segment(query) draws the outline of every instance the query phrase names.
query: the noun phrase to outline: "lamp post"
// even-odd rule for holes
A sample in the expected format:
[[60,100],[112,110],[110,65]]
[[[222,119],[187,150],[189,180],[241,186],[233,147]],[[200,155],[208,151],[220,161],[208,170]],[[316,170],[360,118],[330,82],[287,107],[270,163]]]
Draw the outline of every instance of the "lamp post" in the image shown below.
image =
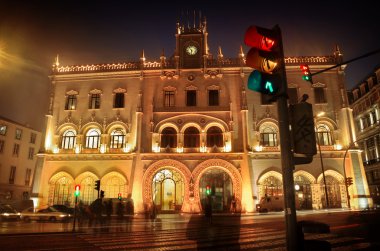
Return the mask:
[[348,187],[347,181],[347,177],[345,167],[345,162],[346,156],[348,152],[351,147],[352,146],[353,146],[356,141],[354,143],[350,143],[350,144],[347,148],[344,155],[343,162],[343,168],[345,181],[345,185],[347,197],[347,205],[349,210],[351,208],[350,203],[350,197]]
[[[326,204],[326,208],[329,208],[329,202],[327,190],[326,180],[324,167],[322,155],[320,143],[319,141],[318,128],[317,129],[317,143],[319,151],[322,172],[324,185],[325,194]],[[324,112],[320,112],[316,117],[319,117],[324,115],[325,114]],[[318,124],[316,123],[315,123],[316,125]]]

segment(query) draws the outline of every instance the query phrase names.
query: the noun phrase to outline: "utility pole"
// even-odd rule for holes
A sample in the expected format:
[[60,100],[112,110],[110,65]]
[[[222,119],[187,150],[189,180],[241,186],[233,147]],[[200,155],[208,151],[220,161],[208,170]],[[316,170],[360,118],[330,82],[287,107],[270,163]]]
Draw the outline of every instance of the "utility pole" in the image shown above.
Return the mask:
[[287,85],[282,37],[280,28],[277,24],[273,29],[268,29],[256,26],[250,26],[246,31],[244,40],[245,44],[251,47],[246,58],[246,65],[254,69],[248,78],[248,89],[259,92],[263,95],[267,96],[269,102],[277,100],[279,128],[280,134],[281,159],[283,180],[284,202],[286,226],[286,239],[288,251],[297,251],[301,249],[297,234],[297,223],[295,205],[295,192],[293,174],[294,167],[293,156],[293,152],[291,147],[290,126],[290,122],[287,101]]
[[286,95],[287,85],[285,65],[281,31],[279,26],[274,27],[277,31],[279,37],[280,47],[280,55],[281,73],[282,88],[285,92],[277,98],[277,102],[279,123],[280,138],[281,158],[283,179],[284,199],[285,208],[284,208],[286,224],[287,251],[292,251],[301,250],[300,244],[297,239],[297,221],[295,203],[295,193],[293,171],[294,170],[293,153],[291,149],[291,140],[289,128],[290,123],[289,120],[289,114]]

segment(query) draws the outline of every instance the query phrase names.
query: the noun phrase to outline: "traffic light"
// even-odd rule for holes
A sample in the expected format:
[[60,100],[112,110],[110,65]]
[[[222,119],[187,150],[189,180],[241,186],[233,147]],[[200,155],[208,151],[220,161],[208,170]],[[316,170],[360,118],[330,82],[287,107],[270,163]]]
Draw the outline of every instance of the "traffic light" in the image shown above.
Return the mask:
[[[317,154],[315,133],[314,120],[313,114],[312,105],[306,102],[299,102],[301,103],[290,105],[289,110],[291,129],[292,144],[293,148],[293,153],[297,155],[294,156],[294,164],[307,164],[312,162],[313,158],[312,156]],[[298,153],[302,156],[297,156]]]
[[207,185],[206,188],[206,195],[210,195],[211,193],[211,189],[209,185]]
[[216,189],[215,184],[212,184],[211,189],[211,195],[214,196],[216,191]]
[[74,193],[75,197],[78,197],[80,194],[80,185],[75,185],[75,189]]
[[283,85],[280,70],[281,66],[283,66],[283,59],[281,35],[278,27],[277,26],[273,29],[268,29],[256,26],[250,26],[245,33],[244,41],[246,45],[252,47],[247,54],[246,61],[246,65],[255,69],[248,78],[248,89],[272,96],[280,94]]
[[346,180],[346,186],[349,186],[353,184],[353,178],[351,177],[347,177]]
[[95,183],[95,190],[98,190],[99,192],[100,188],[100,180],[96,180]]
[[122,201],[120,200],[122,200],[122,196],[121,193],[118,193],[118,200]]
[[100,192],[100,198],[104,198],[104,191],[102,189]]
[[302,79],[306,81],[308,81],[312,83],[312,76],[308,65],[306,64],[302,64],[304,65],[300,65],[300,69],[302,70],[303,74]]

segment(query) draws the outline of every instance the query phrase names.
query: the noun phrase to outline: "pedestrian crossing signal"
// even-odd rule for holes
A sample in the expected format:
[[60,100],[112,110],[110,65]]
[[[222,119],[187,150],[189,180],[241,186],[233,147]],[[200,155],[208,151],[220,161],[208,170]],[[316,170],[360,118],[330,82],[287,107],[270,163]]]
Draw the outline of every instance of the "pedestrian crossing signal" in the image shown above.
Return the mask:
[[247,30],[244,37],[244,41],[246,45],[251,47],[247,54],[245,64],[254,69],[249,75],[247,83],[247,89],[262,93],[263,103],[270,103],[276,101],[277,97],[284,93],[282,71],[284,64],[282,49],[282,41],[280,29],[277,25],[272,29],[268,29],[256,26],[250,26]]

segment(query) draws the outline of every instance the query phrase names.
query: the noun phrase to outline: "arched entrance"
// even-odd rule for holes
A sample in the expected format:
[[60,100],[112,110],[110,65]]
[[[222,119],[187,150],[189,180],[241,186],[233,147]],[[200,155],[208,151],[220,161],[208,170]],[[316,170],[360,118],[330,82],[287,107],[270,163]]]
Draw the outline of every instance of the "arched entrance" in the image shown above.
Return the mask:
[[[326,185],[328,196],[329,208],[340,208],[342,207],[341,202],[341,194],[339,181],[337,180],[332,176],[327,175],[325,176],[326,180]],[[321,199],[323,208],[327,208],[327,206],[325,192],[323,178],[320,182],[321,195]]]
[[312,197],[311,184],[309,180],[303,176],[299,175],[294,178],[296,201],[297,201],[298,209],[303,210],[312,209]]
[[167,168],[159,171],[154,175],[152,183],[152,199],[157,209],[161,212],[179,211],[181,209],[184,198],[184,181],[180,173],[172,169]]
[[48,202],[50,205],[55,204],[61,204],[70,205],[72,204],[73,194],[72,189],[73,191],[73,184],[74,180],[71,175],[65,172],[59,172],[52,177],[49,182],[49,197]]
[[[193,170],[194,190],[193,204],[194,208],[193,212],[198,212],[202,211],[202,198],[205,198],[205,191],[207,184],[205,184],[208,178],[213,178],[213,175],[215,175],[220,183],[215,185],[215,194],[218,194],[219,198],[216,199],[216,204],[213,208],[218,209],[225,209],[225,205],[227,205],[227,209],[231,208],[229,204],[230,202],[228,196],[235,195],[236,203],[236,207],[238,211],[244,212],[246,209],[246,205],[244,201],[242,201],[242,179],[240,174],[237,168],[232,164],[227,161],[219,159],[211,159],[205,161],[201,163]],[[212,187],[210,182],[210,193]]]
[[[165,208],[170,208],[169,203],[169,195],[174,197],[174,184],[171,182],[181,180],[182,185],[175,185],[176,195],[176,201],[171,204],[175,208],[172,212],[176,210],[184,212],[191,212],[191,207],[189,201],[189,185],[191,177],[191,173],[187,167],[182,163],[178,161],[169,159],[166,159],[157,161],[148,167],[144,174],[142,187],[143,191],[143,205],[145,209],[147,209],[157,203],[163,199],[163,204],[156,208],[160,210],[162,205]],[[157,187],[162,184],[164,187],[161,191],[157,191]],[[157,193],[161,196],[161,198],[157,197]],[[164,195],[161,193],[169,193],[169,194]],[[170,195],[170,189],[173,193]],[[166,196],[166,202],[165,203],[165,195]]]
[[201,202],[202,208],[204,208],[204,204],[209,194],[212,198],[212,209],[215,211],[229,211],[231,202],[231,199],[233,195],[233,188],[232,181],[229,175],[225,171],[221,169],[214,168],[208,170],[202,174],[199,184],[199,197]]

